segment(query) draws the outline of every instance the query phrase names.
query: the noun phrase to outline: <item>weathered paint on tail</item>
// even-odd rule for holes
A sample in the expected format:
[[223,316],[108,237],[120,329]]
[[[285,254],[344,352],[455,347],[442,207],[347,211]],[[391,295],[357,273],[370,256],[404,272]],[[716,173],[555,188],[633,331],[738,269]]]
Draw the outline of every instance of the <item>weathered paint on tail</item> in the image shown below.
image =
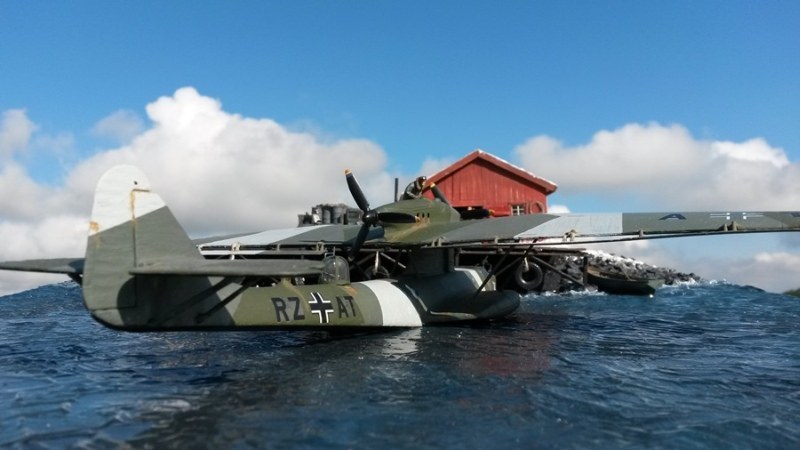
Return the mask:
[[105,173],[97,184],[87,245],[83,285],[84,300],[87,307],[98,320],[111,327],[143,326],[160,312],[168,310],[176,300],[198,293],[210,286],[208,277],[172,277],[167,287],[162,277],[136,277],[130,274],[131,269],[169,261],[188,260],[202,261],[204,259],[158,194],[151,191],[150,182],[140,170],[131,166],[117,166]]

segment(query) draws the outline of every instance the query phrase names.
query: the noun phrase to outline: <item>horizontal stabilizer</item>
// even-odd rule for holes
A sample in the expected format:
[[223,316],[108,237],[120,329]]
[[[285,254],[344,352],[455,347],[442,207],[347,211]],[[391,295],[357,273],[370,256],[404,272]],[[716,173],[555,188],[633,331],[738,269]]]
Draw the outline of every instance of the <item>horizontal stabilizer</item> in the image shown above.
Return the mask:
[[323,271],[324,264],[319,261],[288,259],[221,260],[171,259],[164,260],[140,266],[130,270],[129,273],[133,275],[169,275],[202,276],[299,276],[319,274]]
[[20,261],[0,262],[0,270],[26,271],[31,272],[50,273],[54,273],[72,275],[82,275],[84,266],[84,258],[58,258],[56,259],[37,259]]

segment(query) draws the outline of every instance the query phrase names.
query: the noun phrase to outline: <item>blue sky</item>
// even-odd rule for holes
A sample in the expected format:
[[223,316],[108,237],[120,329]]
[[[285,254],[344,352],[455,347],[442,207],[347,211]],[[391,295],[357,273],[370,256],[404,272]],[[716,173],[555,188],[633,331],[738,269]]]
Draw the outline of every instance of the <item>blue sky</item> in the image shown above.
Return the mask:
[[[185,103],[214,99],[224,114],[276,122],[282,131],[311,136],[321,149],[363,140],[376,164],[363,169],[377,188],[393,175],[410,176],[459,158],[476,147],[484,149],[556,182],[560,189],[550,201],[576,212],[713,208],[715,201],[693,199],[701,190],[723,196],[719,208],[756,208],[789,209],[800,188],[789,180],[800,171],[800,7],[797,1],[549,2],[377,1],[183,2],[15,2],[0,0],[0,114],[20,110],[31,127],[22,142],[2,151],[4,175],[16,166],[35,192],[79,192],[81,167],[103,160],[157,126],[147,106],[188,86],[198,94],[183,96]],[[664,168],[653,183],[623,177],[640,166],[594,166],[592,159],[610,158],[597,134],[610,134],[620,161],[628,160],[626,152],[656,151],[637,163]],[[704,190],[703,171],[724,174],[729,186],[771,185],[726,197],[723,180]],[[98,132],[98,123],[118,112],[130,131]],[[5,223],[41,225],[42,217],[5,214]],[[779,251],[786,242],[774,240],[744,246]],[[576,187],[596,170],[607,174],[586,187]],[[769,169],[744,167],[742,161],[770,162]],[[739,174],[760,174],[764,179],[739,183]],[[668,170],[680,186],[671,197]],[[185,168],[185,155],[175,158],[176,170]],[[670,159],[671,146],[687,144]],[[703,166],[713,153],[716,163]],[[340,176],[340,168],[325,167]],[[284,171],[300,171],[288,164]]]

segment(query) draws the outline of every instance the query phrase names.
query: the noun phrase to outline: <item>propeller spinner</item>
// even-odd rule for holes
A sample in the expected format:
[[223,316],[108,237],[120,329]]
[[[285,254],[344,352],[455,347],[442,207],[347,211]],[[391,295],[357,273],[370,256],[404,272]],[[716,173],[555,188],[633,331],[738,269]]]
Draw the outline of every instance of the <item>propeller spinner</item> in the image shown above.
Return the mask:
[[417,222],[417,217],[411,214],[402,212],[379,212],[371,208],[360,186],[352,172],[348,169],[345,174],[348,187],[358,207],[362,212],[362,225],[350,251],[350,258],[354,259],[366,239],[370,227],[383,223],[413,223]]

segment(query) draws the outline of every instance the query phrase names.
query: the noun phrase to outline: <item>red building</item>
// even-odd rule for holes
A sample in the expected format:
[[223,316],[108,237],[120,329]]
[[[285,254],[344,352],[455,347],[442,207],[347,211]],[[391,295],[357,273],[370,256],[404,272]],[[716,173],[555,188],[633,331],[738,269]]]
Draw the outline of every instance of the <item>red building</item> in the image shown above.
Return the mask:
[[[461,210],[472,208],[484,208],[493,211],[495,216],[503,216],[547,212],[547,196],[555,191],[557,186],[553,183],[481,150],[475,150],[463,158],[428,178],[429,182],[435,183],[447,198],[454,208]],[[431,197],[429,190],[425,195]]]

